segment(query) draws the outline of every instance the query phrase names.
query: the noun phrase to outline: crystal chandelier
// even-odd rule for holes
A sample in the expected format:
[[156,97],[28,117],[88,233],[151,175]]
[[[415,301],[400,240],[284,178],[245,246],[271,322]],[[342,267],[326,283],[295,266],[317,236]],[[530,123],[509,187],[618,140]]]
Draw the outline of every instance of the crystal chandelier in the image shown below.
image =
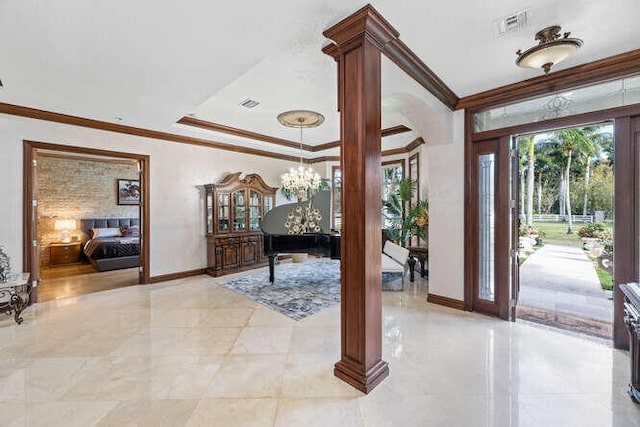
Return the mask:
[[305,197],[309,197],[318,190],[322,181],[321,177],[310,167],[305,167],[303,163],[302,150],[302,134],[303,128],[307,128],[316,127],[323,123],[324,117],[320,113],[304,110],[294,110],[285,112],[278,115],[278,120],[283,126],[299,128],[300,132],[300,165],[296,168],[292,167],[285,173],[281,177],[281,186],[283,191],[287,194],[295,195],[300,202]]
[[321,183],[321,178],[311,167],[305,168],[302,164],[296,168],[290,168],[288,172],[284,173],[281,177],[281,184],[283,189],[297,196],[299,200],[310,193],[317,191]]

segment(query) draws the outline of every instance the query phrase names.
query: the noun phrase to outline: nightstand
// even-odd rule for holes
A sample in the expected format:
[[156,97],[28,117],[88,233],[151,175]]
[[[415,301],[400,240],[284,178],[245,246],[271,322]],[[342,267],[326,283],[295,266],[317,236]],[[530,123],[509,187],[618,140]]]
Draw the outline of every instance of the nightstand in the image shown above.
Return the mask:
[[71,242],[69,243],[53,243],[49,245],[50,251],[50,266],[56,266],[80,263],[81,247],[81,242]]

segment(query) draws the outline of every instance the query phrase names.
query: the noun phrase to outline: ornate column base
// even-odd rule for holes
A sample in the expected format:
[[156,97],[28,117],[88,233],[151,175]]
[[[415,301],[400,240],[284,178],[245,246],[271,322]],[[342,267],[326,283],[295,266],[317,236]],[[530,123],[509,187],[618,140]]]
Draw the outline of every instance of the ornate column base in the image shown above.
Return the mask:
[[370,369],[364,373],[352,364],[345,360],[341,360],[335,364],[334,371],[334,375],[347,383],[353,387],[367,394],[386,378],[389,374],[389,368],[387,362],[380,360]]

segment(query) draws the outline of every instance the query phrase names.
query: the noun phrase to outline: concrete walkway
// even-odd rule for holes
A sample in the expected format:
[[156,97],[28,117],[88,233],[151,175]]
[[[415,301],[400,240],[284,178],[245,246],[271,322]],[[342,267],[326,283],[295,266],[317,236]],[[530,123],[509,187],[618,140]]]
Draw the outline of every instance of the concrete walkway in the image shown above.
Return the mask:
[[545,245],[527,259],[520,269],[520,285],[519,304],[591,319],[611,322],[613,318],[613,302],[610,298],[613,292],[602,290],[592,262],[580,248],[574,247],[554,245]]

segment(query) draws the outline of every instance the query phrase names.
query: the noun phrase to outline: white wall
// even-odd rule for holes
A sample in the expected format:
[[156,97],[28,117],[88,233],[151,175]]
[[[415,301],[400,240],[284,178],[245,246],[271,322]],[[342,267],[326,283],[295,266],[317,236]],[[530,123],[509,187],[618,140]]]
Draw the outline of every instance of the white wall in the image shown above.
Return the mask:
[[[460,300],[464,300],[464,111],[457,111],[452,114],[450,138],[446,138],[447,133],[442,133],[442,138],[432,141],[428,136],[424,137],[428,142],[420,147],[420,196],[429,200],[430,215],[429,230],[429,293]],[[313,164],[315,170],[326,178],[331,178],[331,167],[340,163],[331,161]],[[408,158],[413,153],[385,157],[383,161],[403,159],[408,169]]]
[[150,272],[151,276],[198,269],[206,266],[206,247],[204,217],[204,200],[202,192],[198,187],[206,183],[216,182],[229,172],[259,173],[270,186],[278,186],[280,174],[293,165],[291,162],[191,145],[163,141],[0,114],[0,211],[0,244],[7,247],[15,269],[22,268],[22,162],[23,140],[28,140],[150,155],[150,224],[151,228],[150,245]]
[[453,137],[451,143],[437,144],[427,144],[426,155],[429,191],[430,214],[429,231],[429,293],[460,300],[464,300],[464,111],[455,111],[453,115]]

